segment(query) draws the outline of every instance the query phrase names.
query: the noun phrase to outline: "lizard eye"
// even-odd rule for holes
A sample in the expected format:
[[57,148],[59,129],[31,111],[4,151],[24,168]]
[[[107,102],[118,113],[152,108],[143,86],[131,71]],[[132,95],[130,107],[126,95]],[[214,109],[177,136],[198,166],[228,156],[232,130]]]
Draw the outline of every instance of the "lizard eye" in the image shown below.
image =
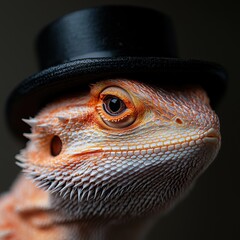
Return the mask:
[[108,87],[101,92],[99,102],[97,106],[97,110],[103,122],[108,126],[115,128],[121,128],[126,127],[130,125],[135,121],[136,117],[136,110],[133,102],[130,95],[123,89],[119,87]]
[[103,107],[106,113],[110,115],[111,116],[116,116],[120,114],[126,110],[126,106],[124,102],[119,98],[114,96],[106,96],[103,100]]

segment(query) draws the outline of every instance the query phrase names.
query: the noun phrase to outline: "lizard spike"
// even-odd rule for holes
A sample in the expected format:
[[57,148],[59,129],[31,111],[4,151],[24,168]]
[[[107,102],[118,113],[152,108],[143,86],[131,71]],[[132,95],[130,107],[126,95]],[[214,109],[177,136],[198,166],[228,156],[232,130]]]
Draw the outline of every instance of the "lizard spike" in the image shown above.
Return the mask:
[[60,122],[64,122],[68,120],[69,119],[63,116],[57,116],[57,118]]
[[62,188],[61,187],[66,183],[63,181],[59,182],[58,182],[57,186],[51,191],[52,193],[59,192]]
[[77,192],[78,190],[78,202],[80,202],[81,198],[82,189],[78,188]]
[[96,199],[98,194],[100,190],[100,187],[96,187],[94,195],[94,199]]
[[[28,174],[32,173],[30,172],[32,171],[27,168],[25,168],[21,171],[26,174],[27,177],[31,178]],[[16,163],[17,165],[17,162]],[[28,166],[27,165],[27,167],[28,167]]]
[[40,181],[44,179],[45,177],[41,175],[40,176],[36,176],[34,179],[34,181]]
[[49,191],[53,194],[57,192],[60,192],[61,188],[58,188],[56,187],[51,190]]
[[23,136],[30,140],[33,138],[32,133],[23,133]]
[[102,198],[104,195],[106,191],[105,187],[104,189],[103,187],[100,197]]
[[27,175],[31,177],[31,179],[33,178],[37,178],[35,177],[38,176],[38,173],[36,172],[31,172]]
[[70,194],[70,200],[72,200],[76,189],[73,188]]
[[88,188],[90,184],[90,182],[84,182],[82,186],[83,191],[84,190]]
[[53,171],[53,176],[54,174],[55,178],[60,176],[62,173],[58,171],[54,170],[56,171]]
[[40,188],[45,188],[49,183],[50,182],[45,182],[41,183],[41,181],[38,185],[37,183],[37,187]]
[[55,176],[53,175],[48,175],[47,178],[48,181],[51,181],[55,180]]
[[47,178],[49,176],[48,173],[40,173],[42,174],[33,180],[40,181]]
[[[62,196],[63,199],[64,197],[64,200],[69,193],[70,191],[68,188]],[[62,194],[61,192],[60,195]]]
[[28,118],[30,119],[22,119],[22,121],[29,125],[31,127],[35,127],[37,125],[38,121],[37,120],[33,118]]
[[92,195],[93,191],[91,190],[89,190],[87,197],[87,202],[89,200]]
[[83,191],[81,195],[80,201],[82,201],[84,198],[86,194],[86,191]]
[[74,186],[77,187],[82,186],[84,184],[81,182],[76,183]]
[[62,188],[61,192],[63,192],[67,189],[68,189],[74,185],[75,184],[71,182],[67,184],[66,184],[64,188]]
[[73,178],[72,181],[73,182],[79,182],[80,181],[82,177],[81,176],[77,176]]
[[23,155],[26,151],[25,149],[21,149],[19,153],[19,154]]
[[110,197],[112,194],[113,196],[114,189],[113,189],[106,195],[105,199],[111,198]]
[[52,127],[52,125],[50,124],[39,124],[41,125],[36,125],[36,127],[46,129]]
[[30,140],[31,140],[35,138],[40,137],[40,135],[39,134],[27,133],[23,133],[23,136]]
[[51,190],[55,189],[55,188],[58,183],[59,182],[53,181],[55,182],[52,182],[48,189],[47,190],[47,191],[51,191]]
[[21,154],[17,154],[16,156],[15,154],[15,159],[16,159],[21,162],[24,163],[26,162],[26,158]]
[[24,169],[25,168],[27,167],[27,163],[26,165],[25,163],[16,161],[15,164],[20,167]]
[[71,175],[69,176],[64,177],[64,181],[66,182],[70,182],[68,181],[72,180],[72,176]]

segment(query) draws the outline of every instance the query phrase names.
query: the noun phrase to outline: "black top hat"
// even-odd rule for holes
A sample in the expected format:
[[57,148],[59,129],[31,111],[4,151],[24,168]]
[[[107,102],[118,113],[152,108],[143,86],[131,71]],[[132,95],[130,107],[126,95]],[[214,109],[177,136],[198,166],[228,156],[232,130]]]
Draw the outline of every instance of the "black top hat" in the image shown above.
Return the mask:
[[57,95],[76,89],[80,90],[91,82],[109,78],[130,78],[158,85],[173,84],[177,85],[190,84],[199,84],[205,88],[209,95],[213,106],[217,103],[223,92],[227,78],[226,73],[222,67],[216,64],[198,60],[189,60],[177,58],[175,39],[172,25],[170,19],[160,12],[147,8],[127,6],[104,6],[77,11],[61,18],[46,27],[40,34],[37,43],[37,47],[41,71],[24,80],[11,94],[7,104],[7,112],[8,122],[17,135],[21,136],[23,131],[27,131],[27,127],[20,119],[34,116],[43,105]]

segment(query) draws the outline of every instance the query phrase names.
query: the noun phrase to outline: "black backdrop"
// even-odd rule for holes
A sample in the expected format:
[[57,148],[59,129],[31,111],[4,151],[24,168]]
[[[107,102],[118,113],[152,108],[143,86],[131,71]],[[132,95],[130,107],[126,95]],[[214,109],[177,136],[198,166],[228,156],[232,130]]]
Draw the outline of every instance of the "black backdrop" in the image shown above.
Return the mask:
[[93,1],[89,0],[73,1],[53,0],[49,1],[35,0],[26,0],[22,1],[6,1],[0,3],[0,106],[1,110],[0,125],[1,129],[0,146],[0,193],[7,190],[19,171],[14,162],[14,156],[22,146],[16,141],[7,129],[4,116],[4,104],[9,93],[17,83],[37,70],[37,63],[33,43],[38,31],[49,22],[66,13],[82,8],[105,4],[134,4],[155,8],[166,13],[172,17],[177,33],[180,56],[187,58],[196,58],[219,62],[226,67],[229,73],[230,80],[227,92],[221,104],[217,110],[221,120],[222,135],[223,139],[220,153],[216,160],[199,180],[186,199],[179,204],[168,215],[163,217],[149,235],[148,239],[186,240],[191,239],[240,239],[239,202],[240,204],[239,193],[240,142],[239,138],[240,132],[240,96],[239,92],[240,82],[240,73],[239,60],[240,50],[239,46],[240,40],[240,4],[236,1],[211,0],[207,1],[193,0],[146,0],[137,0]]

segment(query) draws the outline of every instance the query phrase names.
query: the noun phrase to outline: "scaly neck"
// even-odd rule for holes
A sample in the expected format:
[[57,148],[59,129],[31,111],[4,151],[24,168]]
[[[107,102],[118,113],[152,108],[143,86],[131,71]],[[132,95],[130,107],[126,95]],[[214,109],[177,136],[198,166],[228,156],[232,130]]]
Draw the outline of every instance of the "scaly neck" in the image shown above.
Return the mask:
[[[109,240],[114,239],[118,240],[122,239],[127,240],[138,240],[143,239],[150,227],[155,223],[156,217],[130,217],[125,216],[124,220],[119,217],[110,218],[106,217],[89,217],[90,212],[93,211],[93,206],[90,204],[85,206],[85,212],[80,211],[77,207],[80,203],[76,203],[76,201],[62,198],[57,194],[51,194],[51,206],[55,211],[57,218],[60,223],[67,224],[69,229],[71,230],[70,234],[73,233],[72,240],[77,236],[76,240],[78,239],[95,240]],[[69,228],[69,223],[72,226]],[[93,219],[95,220],[88,220]]]

